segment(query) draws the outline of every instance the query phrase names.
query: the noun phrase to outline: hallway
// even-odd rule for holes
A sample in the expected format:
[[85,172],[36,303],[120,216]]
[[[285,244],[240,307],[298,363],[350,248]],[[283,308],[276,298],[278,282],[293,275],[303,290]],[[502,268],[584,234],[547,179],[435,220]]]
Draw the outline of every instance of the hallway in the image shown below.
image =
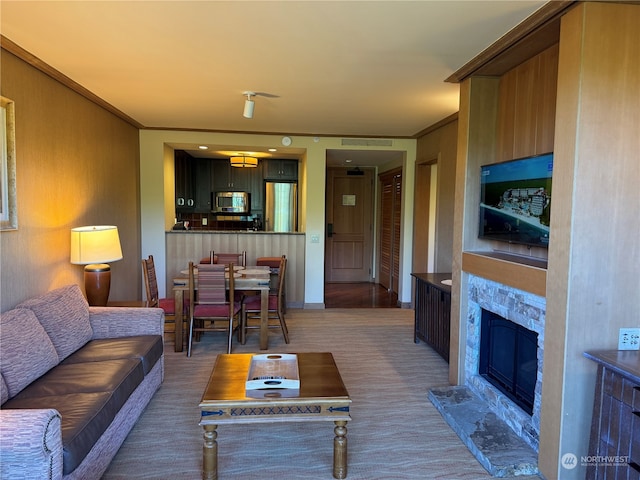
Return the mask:
[[389,292],[378,284],[372,283],[325,283],[325,308],[399,308],[397,293]]

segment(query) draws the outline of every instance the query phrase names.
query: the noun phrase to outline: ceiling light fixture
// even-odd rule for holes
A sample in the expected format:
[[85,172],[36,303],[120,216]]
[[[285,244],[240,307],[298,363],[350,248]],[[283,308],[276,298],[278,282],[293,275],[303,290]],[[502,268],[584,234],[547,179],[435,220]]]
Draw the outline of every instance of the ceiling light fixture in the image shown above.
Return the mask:
[[257,167],[258,163],[258,159],[256,157],[246,156],[243,154],[239,154],[239,156],[230,157],[230,163],[232,167],[247,168],[253,168]]
[[250,91],[246,91],[242,93],[248,98],[246,99],[244,105],[243,116],[250,119],[253,118],[254,107],[255,103],[251,98],[251,97],[256,95],[254,92]]

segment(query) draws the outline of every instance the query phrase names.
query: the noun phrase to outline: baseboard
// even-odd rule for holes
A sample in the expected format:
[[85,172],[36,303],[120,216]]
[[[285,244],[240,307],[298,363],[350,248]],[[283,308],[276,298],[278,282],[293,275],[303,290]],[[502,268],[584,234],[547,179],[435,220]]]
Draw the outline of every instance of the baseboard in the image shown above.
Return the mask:
[[325,309],[325,304],[323,303],[304,303],[303,309]]

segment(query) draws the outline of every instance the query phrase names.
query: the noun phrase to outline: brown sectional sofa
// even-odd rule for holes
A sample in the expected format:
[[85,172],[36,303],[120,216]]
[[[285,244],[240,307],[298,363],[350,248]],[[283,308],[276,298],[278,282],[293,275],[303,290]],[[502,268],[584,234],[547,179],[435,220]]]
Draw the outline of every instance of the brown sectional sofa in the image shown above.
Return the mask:
[[0,398],[2,405],[0,412],[0,479],[34,478],[51,479],[100,479],[129,432],[162,382],[164,373],[163,336],[164,315],[162,309],[89,307],[77,285],[69,285],[27,301],[0,315]]

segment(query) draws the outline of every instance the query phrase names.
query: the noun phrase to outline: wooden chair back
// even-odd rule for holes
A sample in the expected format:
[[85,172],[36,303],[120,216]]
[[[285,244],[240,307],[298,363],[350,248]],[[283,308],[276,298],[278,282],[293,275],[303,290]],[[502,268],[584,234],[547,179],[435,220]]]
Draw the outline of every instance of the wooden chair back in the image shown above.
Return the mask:
[[157,307],[159,303],[159,294],[153,256],[149,255],[148,259],[142,259],[142,267],[146,293],[146,307]]
[[238,253],[216,253],[212,251],[211,254],[214,259],[214,263],[223,264],[227,265],[231,263],[241,266],[246,267],[246,251]]
[[[197,290],[196,299],[198,304],[222,304],[227,302],[226,298],[225,265],[221,264],[202,264],[198,266]],[[190,262],[190,275],[195,276],[193,262]],[[192,281],[190,276],[190,285],[195,285]]]
[[[192,344],[195,333],[210,331],[226,331],[228,335],[227,353],[231,353],[232,337],[234,330],[234,319],[240,308],[234,300],[234,285],[233,264],[226,265],[222,264],[198,264],[197,269],[197,280],[196,278],[194,262],[189,262],[190,318],[187,356],[191,356]],[[220,321],[226,321],[226,327],[217,327],[216,323]],[[206,326],[200,322],[204,320],[212,320],[211,326]],[[226,286],[225,269],[229,272],[228,287]],[[194,326],[196,319],[199,324]]]
[[246,251],[238,253],[216,253],[212,250],[207,258],[206,256],[200,260],[200,264],[223,264],[227,265],[231,263],[240,266],[246,267]]
[[280,315],[284,315],[285,309],[286,309],[285,304],[285,278],[287,263],[287,259],[285,255],[282,255],[279,268],[278,281],[278,287],[277,291],[278,301],[277,300],[278,307],[278,311]]
[[[278,285],[275,293],[270,293],[270,297],[268,315],[268,320],[278,320],[277,324],[270,322],[267,328],[280,328],[283,334],[285,343],[289,343],[288,329],[285,321],[286,305],[286,297],[285,293],[286,275],[287,260],[285,255],[281,255],[277,283]],[[254,296],[246,298],[242,305],[240,332],[240,341],[244,344],[246,340],[246,333],[248,329],[259,329],[260,325],[249,325],[248,320],[252,319],[256,320],[260,318],[260,313],[261,307],[259,298]]]

